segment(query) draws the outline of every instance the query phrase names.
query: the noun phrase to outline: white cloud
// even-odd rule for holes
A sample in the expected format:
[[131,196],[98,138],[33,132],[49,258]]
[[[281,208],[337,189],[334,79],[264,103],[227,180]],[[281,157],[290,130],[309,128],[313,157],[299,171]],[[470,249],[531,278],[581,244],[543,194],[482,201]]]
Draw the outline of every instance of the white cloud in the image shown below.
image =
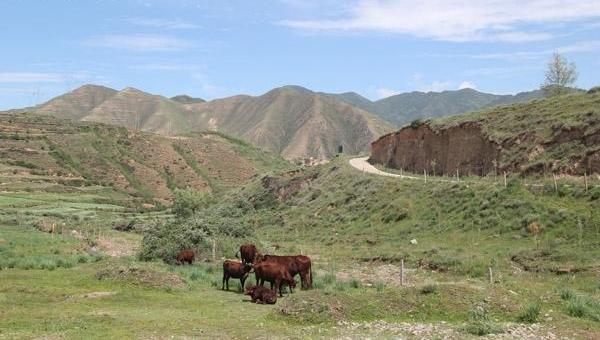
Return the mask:
[[64,80],[64,76],[60,74],[54,73],[45,73],[23,72],[7,72],[3,73],[0,73],[0,83],[24,83],[47,82],[60,82]]
[[280,24],[295,28],[316,31],[330,31],[345,32],[370,31],[409,35],[447,41],[490,41],[523,42],[546,40],[552,37],[551,33],[543,31],[542,24],[570,22],[600,17],[600,2],[596,0],[535,0],[531,1],[517,0],[481,0],[477,1],[463,0],[454,1],[440,0],[423,0],[418,2],[406,0],[362,0],[355,3],[345,14],[334,19],[312,20],[282,20]]
[[473,89],[477,89],[476,85],[472,82],[468,81],[462,81],[458,87],[459,90],[464,89],[468,89],[466,88]]
[[425,92],[441,92],[447,90],[451,87],[451,82],[447,81],[433,81],[432,83],[424,86],[421,86],[419,90]]
[[159,35],[135,34],[133,35],[106,35],[93,37],[86,41],[86,44],[93,46],[110,48],[143,52],[174,51],[183,50],[192,46],[192,45],[189,41],[169,36]]
[[555,48],[536,51],[519,51],[504,53],[488,53],[472,55],[469,57],[477,59],[537,59],[544,58],[556,52],[559,53],[580,53],[600,51],[600,40],[590,40],[588,41],[581,41],[568,45],[560,46]]
[[149,18],[129,18],[128,21],[134,25],[150,27],[158,28],[175,29],[191,29],[200,28],[200,26],[191,22],[180,19],[171,19]]
[[399,91],[394,90],[386,88],[378,88],[376,91],[377,98],[380,99],[386,98],[394,95],[399,94]]

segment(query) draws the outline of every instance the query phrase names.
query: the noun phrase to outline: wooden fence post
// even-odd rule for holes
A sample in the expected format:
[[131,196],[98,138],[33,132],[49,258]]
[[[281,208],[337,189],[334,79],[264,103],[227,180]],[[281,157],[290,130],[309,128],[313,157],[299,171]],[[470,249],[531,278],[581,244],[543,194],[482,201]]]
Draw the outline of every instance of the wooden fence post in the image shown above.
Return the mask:
[[507,186],[507,176],[506,172],[503,173],[504,177],[504,185],[506,189]]
[[556,174],[553,174],[553,179],[554,183],[555,191],[558,192],[558,187]]
[[459,171],[458,167],[456,170],[456,177],[458,182],[460,182]]
[[426,184],[427,181],[427,174],[425,168],[423,171],[424,175],[424,180]]
[[585,189],[586,193],[588,191],[588,187],[587,174],[588,173],[584,172],[584,181]]
[[493,284],[493,279],[492,268],[490,267],[488,267],[488,276],[490,285],[492,282]]
[[400,277],[400,280],[401,286],[404,286],[404,261],[405,260],[401,259]]
[[212,241],[212,258],[214,264],[216,261],[216,241],[214,238]]

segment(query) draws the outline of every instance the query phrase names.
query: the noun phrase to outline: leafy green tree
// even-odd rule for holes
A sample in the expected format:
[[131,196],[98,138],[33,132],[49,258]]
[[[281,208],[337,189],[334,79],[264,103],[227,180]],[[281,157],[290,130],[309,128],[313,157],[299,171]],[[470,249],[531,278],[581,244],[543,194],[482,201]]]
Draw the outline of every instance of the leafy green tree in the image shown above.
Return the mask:
[[553,96],[563,94],[569,92],[569,87],[572,87],[576,82],[578,75],[576,66],[573,62],[569,63],[565,57],[557,53],[554,53],[549,63],[545,76],[545,80],[542,85],[542,89],[547,96]]
[[173,213],[180,218],[186,218],[191,216],[202,208],[206,207],[212,203],[213,198],[210,194],[198,192],[193,190],[185,189],[176,189],[174,192],[174,202],[172,208]]

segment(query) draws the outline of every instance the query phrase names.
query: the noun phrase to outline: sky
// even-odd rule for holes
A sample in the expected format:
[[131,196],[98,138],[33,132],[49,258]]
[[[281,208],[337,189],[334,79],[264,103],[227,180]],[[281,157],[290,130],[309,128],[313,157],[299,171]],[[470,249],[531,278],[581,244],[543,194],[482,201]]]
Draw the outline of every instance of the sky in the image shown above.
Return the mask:
[[576,85],[584,89],[600,84],[600,0],[490,0],[468,1],[422,0],[418,1],[352,0],[341,1],[287,0],[236,1],[222,0],[102,0],[70,1],[64,0],[30,1],[7,0],[0,3],[0,109],[32,106],[88,83],[104,85],[119,90],[129,86],[152,93],[168,96],[183,94],[209,99],[241,94],[260,95],[275,87],[294,84],[318,91],[335,93],[353,91],[373,100],[404,92],[453,90],[469,87],[485,92],[504,94],[537,89],[543,81],[546,66],[553,53],[558,52],[576,64],[579,74]]

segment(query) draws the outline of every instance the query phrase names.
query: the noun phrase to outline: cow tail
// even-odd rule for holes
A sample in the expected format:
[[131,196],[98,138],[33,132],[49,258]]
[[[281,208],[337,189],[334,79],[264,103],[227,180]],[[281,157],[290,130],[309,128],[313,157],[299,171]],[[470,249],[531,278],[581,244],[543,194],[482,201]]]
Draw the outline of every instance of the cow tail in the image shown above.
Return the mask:
[[312,262],[309,269],[309,287],[307,288],[312,288],[313,279],[312,266]]

